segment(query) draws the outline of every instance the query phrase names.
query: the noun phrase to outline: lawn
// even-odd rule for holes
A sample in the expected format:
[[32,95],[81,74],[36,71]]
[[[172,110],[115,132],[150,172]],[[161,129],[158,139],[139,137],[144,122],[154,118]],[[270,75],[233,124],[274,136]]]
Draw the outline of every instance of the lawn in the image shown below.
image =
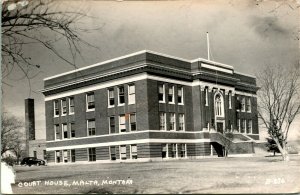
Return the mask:
[[53,166],[15,167],[16,173],[16,184],[12,186],[14,193],[22,194],[29,193],[67,193],[71,194],[76,193],[167,193],[175,194],[180,193],[291,193],[300,192],[300,156],[292,156],[290,162],[286,163],[282,162],[279,156],[275,157],[230,158],[226,159],[222,158],[191,160],[184,160],[157,162],[135,163],[91,164]]

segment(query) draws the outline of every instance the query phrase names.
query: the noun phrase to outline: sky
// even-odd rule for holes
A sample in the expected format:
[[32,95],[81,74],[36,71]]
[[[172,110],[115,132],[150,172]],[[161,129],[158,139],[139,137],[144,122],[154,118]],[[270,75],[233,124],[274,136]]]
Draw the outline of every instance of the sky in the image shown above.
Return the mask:
[[[67,10],[80,10],[86,13],[89,17],[82,18],[77,26],[83,29],[88,29],[88,32],[81,32],[81,38],[97,47],[97,48],[82,45],[81,52],[83,58],[77,57],[75,62],[78,68],[146,49],[190,60],[198,58],[207,58],[207,52],[206,31],[210,34],[211,60],[234,66],[235,71],[255,75],[267,65],[279,65],[283,67],[299,62],[299,8],[300,2],[295,0],[218,0],[212,1],[208,0],[190,1],[119,1],[60,0],[58,9]],[[16,69],[9,77],[4,79],[2,101],[3,109],[24,120],[24,98],[35,98],[36,139],[45,139],[45,115],[44,96],[39,90],[43,89],[43,79],[50,76],[75,69],[39,45],[28,45],[23,52],[32,57],[32,62],[41,66],[36,77],[31,80],[31,90],[29,90],[29,84],[26,79],[19,79],[23,76]],[[290,132],[290,139],[299,138],[300,134],[297,129],[300,125],[300,120],[296,120]],[[68,57],[68,50],[67,43],[60,41],[57,45],[61,54]],[[46,32],[44,36],[52,36]],[[261,135],[267,135],[264,130]]]

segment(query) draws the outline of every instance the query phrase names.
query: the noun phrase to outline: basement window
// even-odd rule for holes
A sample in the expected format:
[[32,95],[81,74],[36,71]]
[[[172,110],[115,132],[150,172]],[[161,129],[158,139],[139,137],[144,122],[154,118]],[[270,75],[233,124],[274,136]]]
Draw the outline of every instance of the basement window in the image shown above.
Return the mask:
[[131,151],[131,159],[137,159],[138,158],[137,153],[137,145],[135,144],[136,145],[131,145],[131,149],[130,147]]

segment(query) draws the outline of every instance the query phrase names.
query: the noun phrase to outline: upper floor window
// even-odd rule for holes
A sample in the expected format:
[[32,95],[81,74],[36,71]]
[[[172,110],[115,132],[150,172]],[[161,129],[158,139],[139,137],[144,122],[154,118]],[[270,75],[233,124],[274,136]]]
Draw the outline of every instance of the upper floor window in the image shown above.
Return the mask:
[[168,113],[170,114],[169,117],[169,130],[172,130],[170,131],[175,130],[176,130],[176,126],[175,113]]
[[129,122],[130,126],[129,124],[130,131],[136,131],[137,130],[136,125],[136,114],[135,113],[131,113],[129,117]]
[[115,126],[115,118],[116,117],[112,116],[110,117],[109,118],[109,124],[110,132],[111,134],[116,133]]
[[63,138],[63,139],[67,139],[68,137],[68,127],[66,123],[62,124]]
[[184,131],[185,129],[185,123],[184,118],[184,114],[178,114],[179,121],[179,125],[178,130],[180,131]]
[[71,136],[69,137],[73,138],[76,137],[75,132],[75,124],[74,123],[70,123],[70,127],[69,125],[70,129],[70,132]]
[[229,109],[232,109],[232,93],[230,90],[228,93],[228,99]]
[[242,97],[241,104],[241,111],[243,111],[244,113],[245,109],[245,97]]
[[247,98],[246,105],[246,110],[247,112],[251,112],[251,99],[249,98]]
[[168,95],[168,102],[171,103],[175,103],[174,100],[174,86],[169,86]]
[[92,136],[96,134],[95,120],[93,119],[89,119],[91,120],[87,120],[88,135],[88,136]]
[[67,113],[67,104],[66,99],[62,99],[61,101],[61,105],[62,115],[66,115]]
[[57,125],[54,125],[55,139],[56,140],[61,139],[61,133],[60,129],[59,124],[55,124]]
[[118,105],[124,105],[125,103],[125,95],[124,88],[125,87],[122,86],[118,87]]
[[219,93],[218,92],[215,96],[215,115],[221,117],[225,116],[224,115],[224,109],[223,98],[221,94]]
[[95,110],[95,101],[94,94],[92,91],[90,94],[89,92],[86,96],[86,99],[87,111],[90,111]]
[[119,132],[126,132],[126,128],[125,115],[120,115],[119,118]]
[[130,84],[128,87],[128,104],[135,104],[135,85],[134,84]]
[[166,113],[162,112],[160,112],[159,116],[160,118],[159,129],[162,130],[166,130]]
[[205,95],[205,106],[208,106],[208,87],[205,87],[204,91]]
[[74,106],[74,97],[69,97],[69,114],[74,114],[75,110],[74,109],[75,104]]
[[54,103],[54,117],[60,116],[59,115],[59,104],[58,100],[55,100]]
[[113,107],[115,105],[114,94],[114,89],[109,89],[108,92],[108,105],[109,107]]
[[159,102],[164,103],[165,101],[165,85],[163,84],[161,84],[157,87],[159,87],[159,95],[158,96]]
[[178,96],[178,104],[184,104],[183,97],[184,97],[183,94],[183,87],[178,87],[178,92],[177,90],[178,94],[177,98]]

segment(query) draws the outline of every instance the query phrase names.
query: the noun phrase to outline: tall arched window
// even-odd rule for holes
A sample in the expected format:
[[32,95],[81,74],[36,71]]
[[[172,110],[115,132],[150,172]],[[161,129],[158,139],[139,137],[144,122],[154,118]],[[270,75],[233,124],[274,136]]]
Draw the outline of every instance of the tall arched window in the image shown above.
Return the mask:
[[221,94],[219,93],[218,92],[215,96],[215,115],[221,117],[225,116],[224,115],[224,107],[223,98]]

